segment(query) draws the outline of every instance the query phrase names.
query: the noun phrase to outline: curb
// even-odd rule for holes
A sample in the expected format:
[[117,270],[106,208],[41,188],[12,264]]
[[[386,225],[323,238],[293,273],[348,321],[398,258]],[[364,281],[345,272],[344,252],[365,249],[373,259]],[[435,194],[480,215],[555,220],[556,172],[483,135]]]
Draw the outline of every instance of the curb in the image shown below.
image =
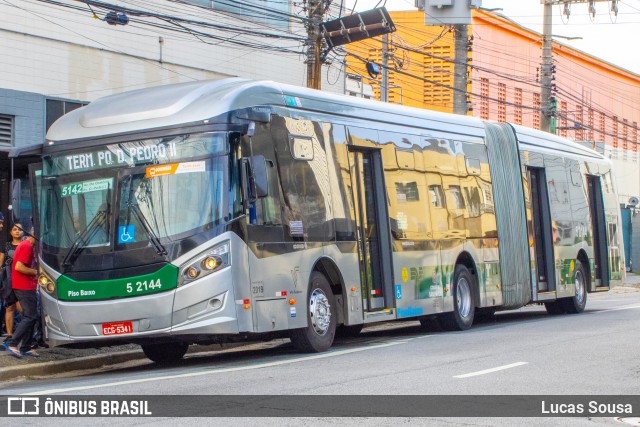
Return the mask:
[[[141,349],[132,350],[71,358],[66,360],[51,361],[0,368],[0,382],[8,381],[23,377],[37,377],[90,369],[95,369],[106,366],[111,366],[136,360],[148,360],[146,356]],[[213,352],[219,352],[254,344],[260,344],[260,342],[241,342],[237,343],[214,344],[205,346],[197,346],[187,352],[186,356],[198,354],[207,354]]]
[[146,357],[141,350],[133,350],[129,351],[81,357],[60,361],[53,361],[15,366],[0,369],[0,381],[6,381],[15,379],[19,377],[40,376],[50,375],[79,370],[98,368],[107,365],[111,365],[145,358]]

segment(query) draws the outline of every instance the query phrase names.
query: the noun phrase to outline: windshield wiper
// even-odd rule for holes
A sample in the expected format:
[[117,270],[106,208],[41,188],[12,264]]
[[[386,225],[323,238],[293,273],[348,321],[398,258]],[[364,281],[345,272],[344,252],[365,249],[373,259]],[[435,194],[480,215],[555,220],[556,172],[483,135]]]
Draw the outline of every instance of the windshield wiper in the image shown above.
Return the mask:
[[71,266],[80,253],[87,245],[90,240],[94,237],[100,226],[105,225],[108,212],[108,206],[103,210],[99,210],[92,219],[80,233],[73,243],[66,255],[63,261],[63,266]]
[[155,248],[158,255],[167,256],[167,251],[155,232],[140,209],[137,203],[134,203],[133,198],[134,194],[133,189],[133,176],[129,175],[128,191],[127,204],[126,202],[127,213],[126,226],[129,226],[131,211],[137,217],[148,236],[150,241]]
[[159,238],[149,223],[137,204],[130,202],[127,205],[128,210],[133,212],[136,216],[145,230],[149,237],[150,242],[152,243],[156,250],[159,255],[167,256],[167,251],[164,245],[161,243]]

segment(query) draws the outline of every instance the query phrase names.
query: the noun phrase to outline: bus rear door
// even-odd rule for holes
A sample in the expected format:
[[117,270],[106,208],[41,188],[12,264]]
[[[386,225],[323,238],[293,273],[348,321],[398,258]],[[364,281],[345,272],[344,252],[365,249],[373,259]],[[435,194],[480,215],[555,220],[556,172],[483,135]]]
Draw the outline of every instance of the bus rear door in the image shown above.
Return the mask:
[[589,211],[591,219],[591,223],[593,239],[595,274],[595,281],[596,287],[609,287],[609,272],[607,242],[606,227],[606,223],[603,200],[601,181],[600,177],[588,175],[587,178],[588,189]]

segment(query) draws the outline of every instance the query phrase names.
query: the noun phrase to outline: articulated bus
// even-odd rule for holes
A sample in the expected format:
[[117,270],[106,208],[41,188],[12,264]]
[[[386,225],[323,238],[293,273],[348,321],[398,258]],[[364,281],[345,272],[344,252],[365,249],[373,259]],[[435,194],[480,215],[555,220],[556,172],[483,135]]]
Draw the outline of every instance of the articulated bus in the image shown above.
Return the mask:
[[347,97],[270,82],[224,79],[151,88],[106,97],[65,115],[50,128],[42,152],[42,169],[33,171],[40,253],[40,282],[48,340],[54,345],[106,345],[137,342],[152,361],[169,362],[182,359],[189,345],[288,336],[297,349],[311,353],[328,350],[337,331],[356,335],[366,323],[413,318],[425,325],[434,318],[447,330],[468,330],[477,315],[542,303],[550,314],[583,312],[588,293],[607,289],[624,279],[620,218],[611,165],[603,156],[568,140],[528,128]]

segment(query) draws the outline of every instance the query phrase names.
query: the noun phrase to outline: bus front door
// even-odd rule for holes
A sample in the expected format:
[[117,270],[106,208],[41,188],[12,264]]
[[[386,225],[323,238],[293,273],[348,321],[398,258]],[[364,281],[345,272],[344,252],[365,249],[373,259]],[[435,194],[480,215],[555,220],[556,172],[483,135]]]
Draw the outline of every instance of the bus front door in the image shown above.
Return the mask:
[[390,231],[381,155],[380,151],[376,149],[362,149],[350,147],[350,170],[356,219],[357,235],[363,303],[366,312],[377,312],[394,307],[394,303]]

